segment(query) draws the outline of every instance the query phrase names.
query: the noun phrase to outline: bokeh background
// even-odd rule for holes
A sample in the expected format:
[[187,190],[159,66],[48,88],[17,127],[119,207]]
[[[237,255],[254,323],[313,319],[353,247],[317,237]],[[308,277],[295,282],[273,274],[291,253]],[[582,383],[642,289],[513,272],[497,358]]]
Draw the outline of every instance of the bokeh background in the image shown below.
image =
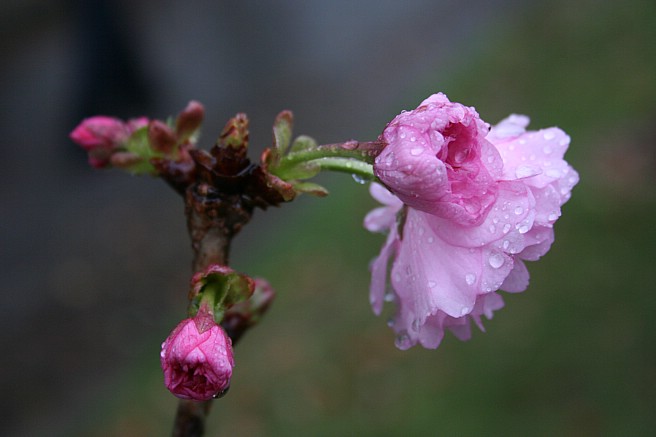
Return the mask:
[[475,106],[484,120],[493,123],[513,112],[531,115],[533,128],[560,126],[574,138],[567,158],[582,178],[556,227],[556,241],[547,257],[529,265],[531,284],[525,294],[505,295],[506,307],[466,344],[448,335],[438,350],[396,351],[385,317],[375,318],[368,305],[368,263],[377,253],[384,237],[366,233],[360,222],[375,204],[365,188],[343,174],[320,177],[332,194],[326,199],[305,198],[257,215],[234,243],[233,268],[269,279],[280,295],[260,327],[249,332],[236,350],[237,365],[230,394],[214,404],[207,435],[253,436],[546,435],[599,436],[652,436],[656,425],[656,289],[654,282],[656,193],[656,3],[647,1],[546,0],[534,3],[511,0],[301,1],[52,0],[6,0],[1,5],[0,131],[3,139],[0,179],[1,243],[0,434],[11,436],[151,436],[169,434],[176,401],[164,388],[159,367],[159,345],[184,314],[191,255],[180,199],[159,180],[132,177],[116,171],[93,171],[66,135],[82,117],[97,114],[163,117],[179,112],[191,98],[205,102],[207,116],[201,143],[209,148],[227,118],[242,110],[251,116],[252,157],[270,142],[270,124],[280,109],[294,109],[297,133],[310,134],[323,143],[374,138],[400,109],[411,109],[432,92],[444,91],[452,100]]

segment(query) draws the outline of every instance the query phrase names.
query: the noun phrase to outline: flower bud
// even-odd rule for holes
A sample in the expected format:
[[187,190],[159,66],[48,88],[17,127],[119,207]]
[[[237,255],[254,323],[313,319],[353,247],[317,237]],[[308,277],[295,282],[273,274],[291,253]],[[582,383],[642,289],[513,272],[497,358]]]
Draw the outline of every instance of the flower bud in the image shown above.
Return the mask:
[[161,362],[166,386],[171,393],[180,398],[201,401],[205,401],[222,395],[229,388],[234,362],[231,341],[222,328],[216,324],[212,315],[206,306],[202,306],[194,318],[185,319],[176,327],[162,345]]
[[120,120],[112,117],[102,116],[95,116],[83,120],[70,134],[70,138],[89,153],[89,162],[93,167],[100,168],[104,167],[109,163],[109,159],[114,149],[121,146],[128,138],[130,134],[128,127]]
[[202,104],[196,101],[190,101],[187,106],[178,116],[176,120],[176,133],[182,142],[194,134],[201,126],[204,116],[204,108]]
[[153,150],[163,153],[166,155],[170,154],[175,148],[177,141],[176,137],[172,130],[164,123],[158,120],[152,120],[148,125],[148,139]]

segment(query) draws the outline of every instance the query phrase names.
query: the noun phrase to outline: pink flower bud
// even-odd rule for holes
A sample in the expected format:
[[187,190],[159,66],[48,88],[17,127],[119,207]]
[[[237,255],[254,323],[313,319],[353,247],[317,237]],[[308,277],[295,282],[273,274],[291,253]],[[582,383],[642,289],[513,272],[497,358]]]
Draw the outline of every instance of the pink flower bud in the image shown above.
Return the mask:
[[234,362],[231,341],[222,328],[216,324],[211,314],[207,311],[206,307],[202,307],[196,316],[182,321],[173,331],[162,345],[161,358],[161,363],[164,374],[165,384],[169,391],[179,398],[203,401],[219,396],[229,388]]
[[204,117],[204,106],[200,103],[196,101],[190,101],[187,106],[178,116],[176,120],[176,132],[179,138],[185,140],[197,130],[200,128]]
[[98,168],[106,167],[108,164],[112,164],[111,156],[127,142],[133,132],[147,125],[149,120],[145,117],[141,117],[130,120],[126,123],[119,119],[106,116],[94,116],[84,120],[70,133],[70,138],[88,152],[89,156],[89,162],[93,167]]
[[107,165],[113,149],[119,146],[127,140],[131,132],[124,122],[116,118],[104,116],[95,116],[84,120],[70,133],[70,138],[84,149],[89,152],[89,162],[93,167],[100,168]]

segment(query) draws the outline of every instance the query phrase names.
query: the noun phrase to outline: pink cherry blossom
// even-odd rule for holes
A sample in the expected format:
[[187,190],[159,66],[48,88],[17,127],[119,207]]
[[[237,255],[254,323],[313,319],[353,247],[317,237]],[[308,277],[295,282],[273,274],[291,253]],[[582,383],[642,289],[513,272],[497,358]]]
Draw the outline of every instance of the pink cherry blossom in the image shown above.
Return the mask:
[[184,320],[176,327],[162,345],[161,360],[166,386],[176,397],[201,401],[208,400],[226,391],[229,387],[234,362],[231,341],[222,328],[214,322],[212,315],[202,307],[196,317]]
[[[442,93],[427,98],[416,110],[402,113],[389,123],[381,137],[388,144],[375,161],[374,172],[390,191],[377,184],[371,184],[372,196],[385,205],[370,212],[365,219],[365,227],[372,232],[389,232],[379,257],[372,263],[371,304],[375,313],[380,315],[384,300],[394,300],[398,307],[391,326],[397,333],[397,346],[403,349],[419,343],[428,348],[437,348],[447,328],[462,340],[470,337],[469,321],[473,320],[482,330],[481,315],[492,318],[492,312],[503,307],[503,301],[496,291],[521,292],[527,288],[529,277],[524,260],[536,260],[548,251],[553,241],[553,226],[579,177],[563,158],[570,138],[557,127],[527,133],[528,116],[511,115],[489,131],[474,109],[450,102]],[[392,264],[390,273],[393,292],[386,296],[388,264],[391,258]]]
[[83,120],[70,134],[70,138],[88,152],[89,156],[89,163],[96,168],[101,168],[108,165],[112,154],[125,143],[134,131],[147,125],[149,120],[145,117],[142,117],[130,120],[126,122],[116,118],[105,116],[95,116]]

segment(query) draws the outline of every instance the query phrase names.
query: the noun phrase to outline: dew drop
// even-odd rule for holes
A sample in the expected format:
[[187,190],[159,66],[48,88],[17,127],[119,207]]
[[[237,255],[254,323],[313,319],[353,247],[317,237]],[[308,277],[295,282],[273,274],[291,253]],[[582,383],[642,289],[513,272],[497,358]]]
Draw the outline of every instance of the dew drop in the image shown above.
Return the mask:
[[423,153],[423,148],[419,147],[415,147],[410,150],[410,154],[413,156],[417,156]]
[[404,133],[403,131],[400,135],[401,140],[402,139],[405,139],[406,137],[405,131]]
[[509,232],[511,228],[511,225],[508,223],[506,223],[503,228],[503,233],[505,234]]
[[472,285],[475,283],[476,279],[476,275],[472,273],[469,273],[465,275],[465,280],[467,284],[471,286]]
[[520,234],[523,234],[527,233],[530,229],[528,225],[524,223],[525,224],[522,224],[518,225],[517,229]]
[[561,174],[560,170],[556,169],[548,169],[545,174],[549,177],[555,178],[559,178],[561,175]]
[[553,221],[557,220],[559,216],[556,212],[551,212],[553,213],[549,214],[548,219],[549,221]]
[[414,136],[410,138],[410,140],[411,142],[415,142],[416,140],[416,136],[415,138]]
[[488,229],[490,233],[494,233],[496,230],[496,229],[495,225],[491,224],[490,224],[488,228]]
[[545,140],[551,140],[555,138],[555,133],[552,131],[546,131],[543,136]]
[[394,300],[394,294],[391,292],[386,292],[384,296],[384,301],[387,302],[393,302]]
[[461,311],[461,316],[465,316],[466,315],[470,312],[470,308],[468,307],[463,307]]
[[515,172],[517,178],[522,179],[520,178],[525,178],[536,175],[536,171],[532,168],[528,166],[523,165],[519,165],[521,166],[518,166]]
[[410,338],[406,332],[402,330],[397,336],[395,340],[395,344],[397,348],[404,350],[408,349],[412,346]]
[[429,288],[433,288],[437,285],[435,281],[428,281],[427,285]]
[[504,240],[502,244],[503,249],[506,250],[507,250],[510,244],[509,240]]
[[492,268],[497,269],[501,267],[504,263],[505,261],[503,256],[499,253],[494,253],[492,254],[491,254],[488,260],[489,264]]
[[427,238],[427,242],[430,244],[432,244],[434,242],[434,238],[431,236]]
[[521,215],[523,212],[524,211],[522,207],[521,206],[517,206],[514,211],[516,215]]
[[362,177],[356,174],[352,174],[352,177],[356,183],[361,184],[361,185],[366,183],[366,180]]
[[415,332],[419,332],[421,327],[421,323],[419,319],[414,319],[411,325],[411,329]]

